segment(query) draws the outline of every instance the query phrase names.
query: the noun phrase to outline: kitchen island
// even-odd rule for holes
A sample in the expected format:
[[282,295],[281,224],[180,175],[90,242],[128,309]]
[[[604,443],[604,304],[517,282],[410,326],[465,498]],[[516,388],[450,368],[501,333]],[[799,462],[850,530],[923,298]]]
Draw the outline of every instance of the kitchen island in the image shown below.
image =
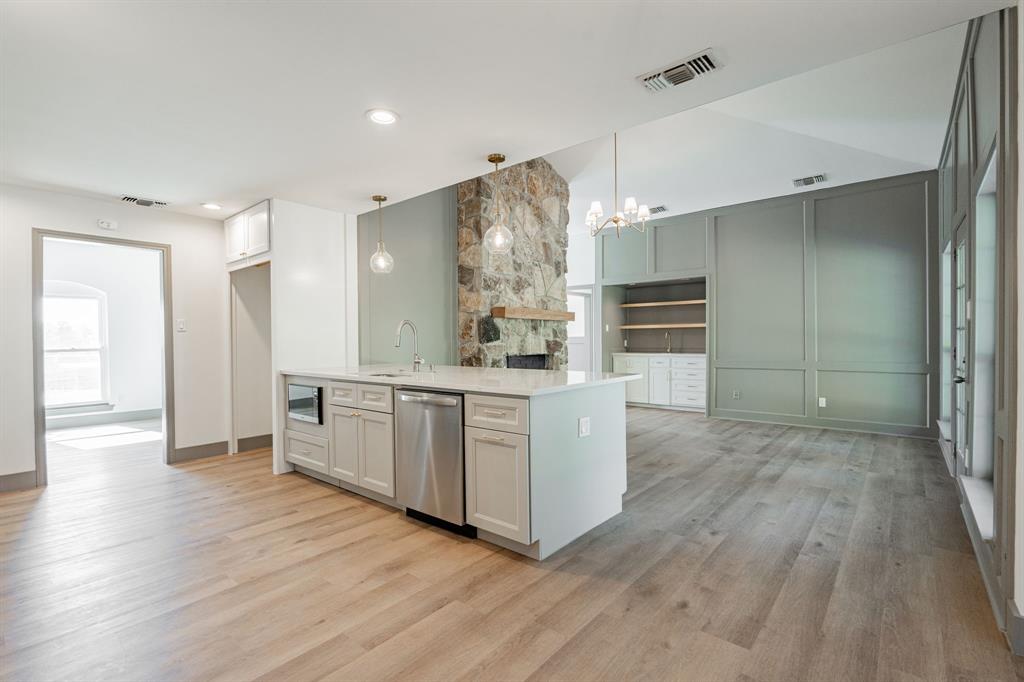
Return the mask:
[[[414,514],[428,509],[418,503],[424,491],[464,509],[464,529],[475,530],[477,537],[536,559],[543,559],[621,511],[626,482],[625,385],[637,375],[585,372],[441,366],[414,372],[408,366],[378,365],[353,368],[294,369],[280,372],[278,394],[284,397],[275,416],[275,474],[294,470]],[[423,415],[443,412],[456,435],[442,447],[414,441],[437,437],[438,426],[423,427]],[[456,474],[432,461],[411,463],[409,454],[427,451],[457,464]],[[414,403],[437,405],[412,419]],[[457,485],[442,484],[457,474]]]

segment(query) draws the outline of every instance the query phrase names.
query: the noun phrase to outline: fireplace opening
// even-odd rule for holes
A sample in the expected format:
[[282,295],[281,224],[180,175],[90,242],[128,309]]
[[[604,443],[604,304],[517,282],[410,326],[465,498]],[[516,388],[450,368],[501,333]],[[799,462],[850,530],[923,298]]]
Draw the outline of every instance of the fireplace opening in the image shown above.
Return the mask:
[[549,368],[549,356],[546,354],[526,354],[522,355],[506,355],[506,368],[531,369],[538,369],[543,370]]

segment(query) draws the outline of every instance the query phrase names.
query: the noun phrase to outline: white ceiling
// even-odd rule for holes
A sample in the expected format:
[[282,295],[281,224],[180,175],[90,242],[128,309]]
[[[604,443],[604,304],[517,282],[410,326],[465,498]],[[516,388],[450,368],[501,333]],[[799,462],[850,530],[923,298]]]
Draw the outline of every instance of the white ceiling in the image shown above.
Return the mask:
[[[966,31],[965,25],[959,25],[756,88],[709,104],[619,132],[621,198],[634,193],[640,203],[667,205],[669,216],[808,190],[793,188],[792,179],[824,172],[829,182],[814,189],[936,168],[952,102]],[[609,215],[612,203],[612,147],[610,135],[545,156],[570,183],[570,231],[586,230],[581,221],[591,201],[600,200]]]
[[[371,209],[370,194],[383,191],[397,201],[486,172],[485,154],[501,150],[514,162],[531,158],[957,23],[1008,4],[1005,0],[833,0],[829,2],[724,0],[675,2],[463,2],[0,2],[0,181],[112,196],[124,193],[169,201],[173,210],[211,215],[196,205],[203,201],[219,201],[229,213],[268,195],[355,213]],[[666,94],[649,95],[634,77],[707,47],[725,64],[719,72]],[[403,118],[391,128],[373,127],[362,114],[374,105],[394,108]]]

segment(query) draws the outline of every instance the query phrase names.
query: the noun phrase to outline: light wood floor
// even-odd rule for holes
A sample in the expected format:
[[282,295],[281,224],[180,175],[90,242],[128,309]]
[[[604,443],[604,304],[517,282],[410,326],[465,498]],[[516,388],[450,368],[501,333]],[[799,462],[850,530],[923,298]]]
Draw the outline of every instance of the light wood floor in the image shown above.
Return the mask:
[[690,414],[633,409],[629,413],[629,488],[624,512],[542,564],[416,523],[382,506],[295,474],[273,477],[268,452],[163,467],[152,444],[125,448],[43,490],[0,495],[0,553],[2,557],[0,678],[17,680],[162,679],[274,680],[353,679],[478,680],[547,679],[612,680],[869,680],[1014,679],[1018,669],[995,626],[944,465],[933,444],[917,440],[704,419]]

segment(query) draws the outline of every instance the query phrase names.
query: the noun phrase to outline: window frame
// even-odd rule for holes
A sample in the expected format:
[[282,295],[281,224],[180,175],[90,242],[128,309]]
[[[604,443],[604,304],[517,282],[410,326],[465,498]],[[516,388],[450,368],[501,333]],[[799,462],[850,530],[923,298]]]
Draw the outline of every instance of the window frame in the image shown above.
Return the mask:
[[100,362],[100,400],[70,403],[46,404],[44,392],[44,408],[49,411],[96,406],[111,406],[110,396],[109,342],[107,296],[102,290],[76,282],[56,281],[46,281],[42,298],[43,310],[43,324],[45,329],[46,320],[45,311],[47,299],[85,299],[97,301],[99,347],[83,347],[50,349],[46,347],[45,332],[43,336],[42,351],[44,368],[48,355],[76,352],[98,351]]

